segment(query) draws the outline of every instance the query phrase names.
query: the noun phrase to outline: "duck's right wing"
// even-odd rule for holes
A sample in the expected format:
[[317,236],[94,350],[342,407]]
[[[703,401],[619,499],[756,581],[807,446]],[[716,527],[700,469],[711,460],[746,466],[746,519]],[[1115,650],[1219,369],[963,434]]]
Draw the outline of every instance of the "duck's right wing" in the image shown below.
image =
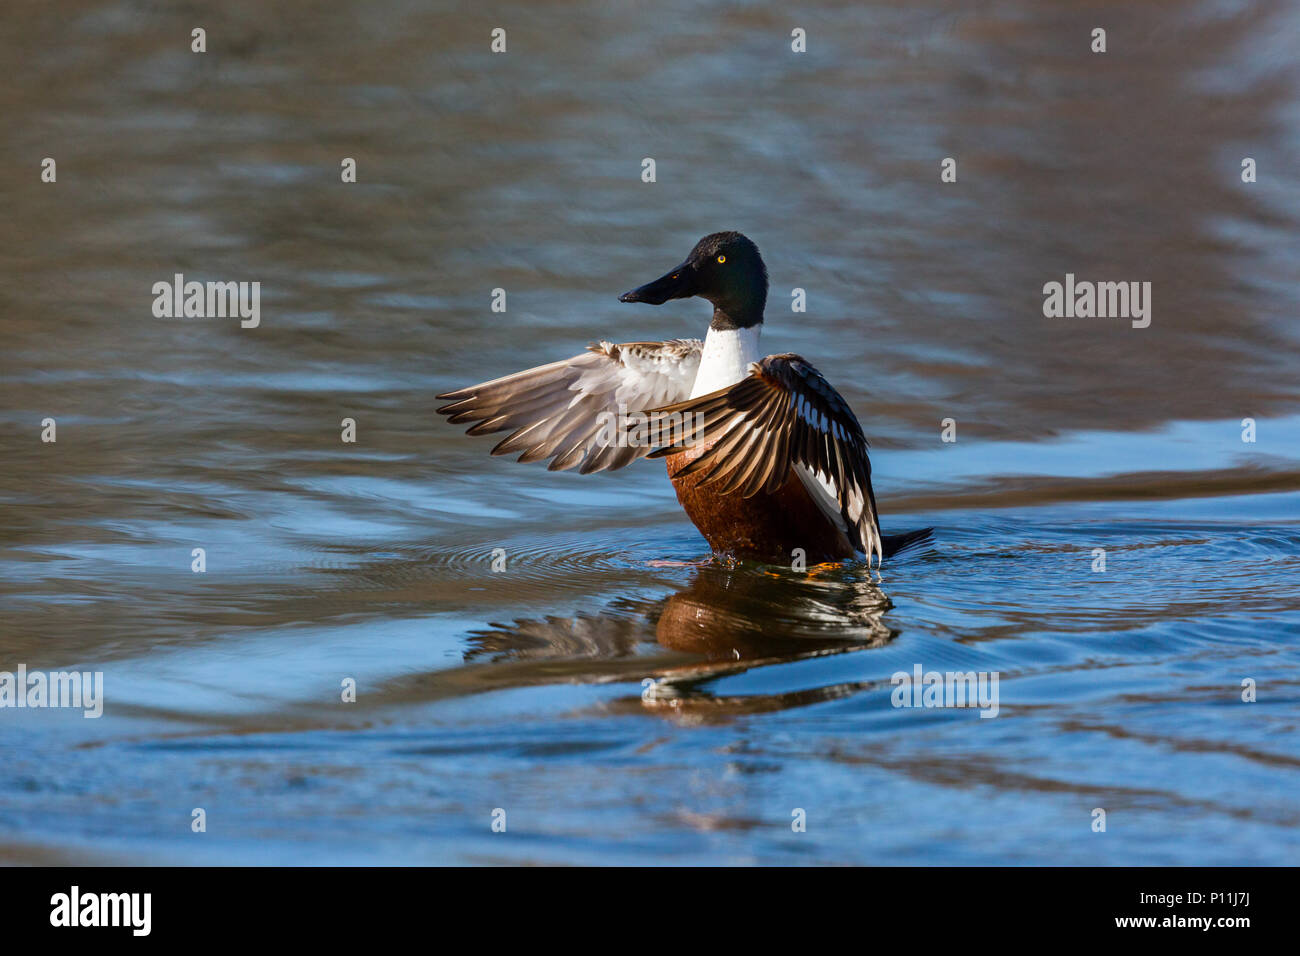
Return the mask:
[[701,340],[679,339],[662,342],[594,343],[582,355],[436,396],[451,403],[436,410],[452,423],[474,422],[467,435],[513,431],[492,449],[493,456],[520,452],[519,461],[530,462],[551,458],[549,470],[563,470],[578,466],[581,473],[620,468],[650,453],[654,444],[610,439],[627,433],[617,428],[628,425],[625,418],[688,398],[699,368],[702,345]]

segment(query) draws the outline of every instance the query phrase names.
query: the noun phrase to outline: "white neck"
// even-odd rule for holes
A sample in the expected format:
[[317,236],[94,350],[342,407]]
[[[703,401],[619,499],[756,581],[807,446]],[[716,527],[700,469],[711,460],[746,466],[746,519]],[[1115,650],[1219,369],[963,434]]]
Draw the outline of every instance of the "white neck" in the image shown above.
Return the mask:
[[703,348],[700,364],[690,397],[694,398],[732,385],[746,377],[750,363],[758,361],[761,357],[758,346],[761,327],[761,323],[748,328],[723,330],[709,328]]

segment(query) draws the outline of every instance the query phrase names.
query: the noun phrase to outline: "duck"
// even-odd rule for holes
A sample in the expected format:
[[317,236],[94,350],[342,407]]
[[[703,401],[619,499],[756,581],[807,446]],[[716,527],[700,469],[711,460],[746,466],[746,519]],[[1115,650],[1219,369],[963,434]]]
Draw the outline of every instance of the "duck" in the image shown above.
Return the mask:
[[641,459],[662,458],[681,507],[717,556],[775,564],[816,564],[865,559],[867,567],[931,537],[931,528],[884,536],[872,487],[868,440],[850,405],[809,361],[795,353],[761,355],[759,348],[769,285],[766,266],[756,244],[741,232],[727,231],[704,235],[681,263],[654,280],[620,295],[619,301],[659,306],[676,299],[701,298],[713,307],[705,339],[592,343],[584,353],[436,396],[447,403],[435,410],[452,424],[469,424],[469,436],[509,432],[491,451],[491,455],[517,454],[521,463],[549,461],[548,470],[577,469],[582,474],[621,469]]

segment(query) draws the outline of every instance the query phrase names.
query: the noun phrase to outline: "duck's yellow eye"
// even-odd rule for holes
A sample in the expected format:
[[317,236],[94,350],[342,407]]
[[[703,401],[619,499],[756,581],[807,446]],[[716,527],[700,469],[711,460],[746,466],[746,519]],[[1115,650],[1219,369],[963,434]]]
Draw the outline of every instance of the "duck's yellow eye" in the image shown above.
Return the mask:
[[716,261],[720,264],[725,263],[726,259],[725,255],[719,255]]

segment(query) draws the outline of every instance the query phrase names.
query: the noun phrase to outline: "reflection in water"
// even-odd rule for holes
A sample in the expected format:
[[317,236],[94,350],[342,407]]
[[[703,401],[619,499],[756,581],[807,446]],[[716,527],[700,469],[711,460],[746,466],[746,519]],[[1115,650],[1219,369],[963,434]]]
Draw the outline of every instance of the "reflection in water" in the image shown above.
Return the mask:
[[707,687],[712,679],[756,668],[883,646],[897,635],[882,619],[891,604],[881,588],[857,577],[868,572],[860,568],[841,568],[808,576],[749,565],[714,562],[700,568],[686,587],[639,612],[624,602],[616,606],[619,613],[521,620],[471,634],[473,646],[465,655],[468,662],[485,656],[496,662],[571,662],[576,658],[602,662],[638,654],[638,645],[653,640],[663,648],[690,656],[687,661],[645,662],[645,673],[655,681],[641,697],[645,707],[679,712],[701,706],[715,712],[757,712],[800,706],[845,695],[870,684],[837,682],[827,686],[744,698],[717,698]]
[[839,569],[827,580],[806,579],[791,572],[709,566],[700,571],[690,585],[666,600],[655,627],[658,641],[666,647],[701,655],[711,662],[744,661],[753,663],[789,659],[820,653],[880,646],[895,635],[881,620],[890,603],[880,587],[854,578],[865,571]]

